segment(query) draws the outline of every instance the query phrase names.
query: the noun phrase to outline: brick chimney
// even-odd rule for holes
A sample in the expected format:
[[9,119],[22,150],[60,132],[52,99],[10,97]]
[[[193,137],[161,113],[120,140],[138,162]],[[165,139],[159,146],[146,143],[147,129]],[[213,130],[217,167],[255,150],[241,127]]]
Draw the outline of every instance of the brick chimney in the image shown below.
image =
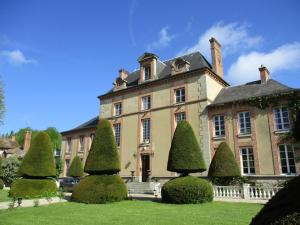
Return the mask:
[[23,149],[26,153],[28,151],[30,147],[31,139],[32,132],[29,130],[28,131],[27,130],[25,134],[24,143]]
[[122,68],[122,69],[119,70],[119,77],[123,80],[127,78],[128,76],[128,71],[126,71],[126,70]]
[[214,38],[213,37],[209,40],[210,42],[211,53],[213,68],[216,74],[220,76],[223,80],[224,76],[223,68],[222,57],[221,46],[219,42]]
[[270,73],[269,71],[265,66],[261,65],[261,67],[259,69],[260,73],[261,83],[266,83],[270,78]]

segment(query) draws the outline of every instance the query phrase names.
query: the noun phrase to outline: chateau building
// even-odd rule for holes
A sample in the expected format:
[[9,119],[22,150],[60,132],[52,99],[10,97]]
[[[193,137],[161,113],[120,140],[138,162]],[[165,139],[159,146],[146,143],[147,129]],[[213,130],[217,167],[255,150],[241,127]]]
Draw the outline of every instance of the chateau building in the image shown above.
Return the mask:
[[[213,37],[210,41],[212,61],[211,65],[199,51],[161,62],[157,55],[150,53],[145,53],[138,58],[139,69],[129,74],[125,69],[121,69],[112,89],[108,92],[98,97],[100,101],[100,115],[74,129],[63,132],[62,155],[65,165],[63,176],[66,176],[70,161],[75,155],[79,155],[83,162],[85,162],[100,117],[111,121],[121,160],[121,169],[120,174],[124,179],[134,176],[140,181],[147,181],[151,177],[163,180],[172,178],[178,174],[167,171],[167,160],[172,138],[178,121],[187,120],[191,125],[201,148],[208,167],[216,149],[220,142],[226,141],[233,151],[243,175],[258,179],[264,177],[275,179],[300,174],[300,154],[299,145],[286,138],[293,126],[292,113],[290,106],[291,98],[299,96],[299,90],[288,87],[270,78],[269,71],[263,65],[260,69],[260,80],[237,86],[231,86],[224,80],[221,49],[221,45]],[[206,172],[198,175],[205,176]]]

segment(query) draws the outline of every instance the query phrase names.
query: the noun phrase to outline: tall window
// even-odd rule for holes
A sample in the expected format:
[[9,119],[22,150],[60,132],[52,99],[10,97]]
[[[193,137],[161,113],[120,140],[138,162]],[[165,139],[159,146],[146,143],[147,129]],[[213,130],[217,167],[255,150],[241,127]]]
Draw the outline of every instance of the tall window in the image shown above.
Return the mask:
[[242,134],[249,134],[251,133],[251,129],[250,114],[249,112],[240,112],[239,114],[238,112],[239,120],[239,133]]
[[145,143],[149,143],[150,141],[150,119],[143,119],[142,122],[142,142]]
[[66,174],[68,174],[69,169],[70,165],[70,161],[71,160],[67,159],[65,161],[66,170]]
[[186,116],[185,112],[180,112],[182,113],[176,113],[175,116],[175,120],[177,126],[177,123],[181,121],[186,120]]
[[282,174],[295,174],[296,172],[295,164],[294,153],[292,145],[288,145],[284,144],[283,145],[279,145],[280,158],[281,166],[281,170]]
[[115,103],[114,106],[114,115],[117,116],[121,115],[122,113],[122,104],[120,103]]
[[149,110],[151,107],[151,97],[149,96],[145,96],[143,97],[142,98],[142,110]]
[[255,169],[254,160],[253,149],[248,147],[249,148],[242,148],[241,151],[242,160],[243,170],[243,174],[249,174],[247,175],[255,174]]
[[67,145],[66,152],[70,153],[71,152],[72,144],[72,139],[73,138],[69,137],[67,139]]
[[224,116],[222,115],[216,115],[218,116],[214,116],[214,136],[217,137],[221,137],[225,136],[225,129]]
[[146,80],[150,80],[151,78],[151,70],[150,66],[145,66],[144,69],[144,78],[145,82]]
[[185,102],[185,89],[183,88],[179,88],[181,89],[176,89],[175,92],[175,103],[181,103]]
[[122,124],[118,123],[113,125],[115,137],[116,145],[119,146],[120,146],[121,136],[121,125]]
[[79,151],[83,152],[84,150],[84,136],[80,136],[79,139]]
[[281,130],[286,130],[290,129],[290,125],[288,109],[287,107],[281,107],[277,108],[274,108],[274,109],[275,125],[276,130],[280,131]]

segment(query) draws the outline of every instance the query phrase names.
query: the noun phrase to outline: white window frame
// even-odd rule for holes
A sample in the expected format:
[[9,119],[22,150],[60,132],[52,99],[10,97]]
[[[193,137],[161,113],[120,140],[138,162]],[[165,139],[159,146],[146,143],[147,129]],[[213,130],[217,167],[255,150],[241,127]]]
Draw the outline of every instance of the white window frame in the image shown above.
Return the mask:
[[[290,130],[291,124],[290,125],[289,111],[287,107],[277,107],[273,109],[274,117],[275,130],[278,131],[285,131]],[[283,116],[284,113],[288,114],[286,115],[288,116]],[[286,119],[288,121],[283,121]]]
[[143,110],[147,110],[151,109],[151,97],[149,94],[148,96],[143,96],[142,98],[142,103],[141,101],[142,105],[141,103],[142,109]]
[[[278,147],[279,152],[280,164],[281,170],[281,174],[292,175],[296,174],[296,173],[295,155],[293,145],[289,144],[280,144]],[[283,172],[283,161],[284,161],[286,166],[287,172]],[[291,158],[290,158],[288,153],[289,151],[288,147],[290,147],[291,153],[293,157]],[[283,150],[284,158],[280,157],[282,156],[281,154],[282,150],[281,147],[285,148]],[[291,168],[294,167],[294,172],[291,172]],[[290,160],[294,161],[293,162],[293,165],[290,164]]]
[[239,112],[238,115],[239,132],[239,134],[245,135],[250,134],[251,134],[251,116],[249,111],[245,111],[243,112]]
[[150,65],[146,65],[148,66],[144,66],[144,81],[151,80],[151,69]]
[[[243,147],[241,148],[240,149],[241,165],[242,174],[245,175],[254,175],[256,174],[255,161],[254,155],[254,151],[253,147]],[[252,155],[253,158],[253,166],[251,166],[251,162],[252,160],[250,160],[250,155]],[[246,161],[247,165],[247,167],[245,168],[244,165],[244,161]],[[254,173],[250,171],[252,167],[254,169]],[[246,160],[244,160],[244,155],[246,156]],[[243,150],[245,150],[246,154],[244,154]],[[247,170],[246,174],[245,172],[245,169]],[[251,149],[251,153],[250,152]]]
[[117,124],[113,124],[115,139],[117,147],[120,147],[121,143],[121,123],[115,123]]
[[85,139],[83,135],[80,135],[79,138],[79,151],[81,152],[85,151],[84,150]]
[[142,130],[141,135],[142,133],[142,143],[150,143],[151,137],[151,121],[148,117],[147,119],[143,119],[141,120]]
[[184,112],[178,112],[180,113],[175,113],[175,123],[177,127],[178,122],[186,120],[186,113]]
[[120,102],[116,103],[114,105],[114,116],[118,116],[122,115],[122,103]]
[[174,95],[176,105],[177,104],[184,103],[186,101],[185,88],[183,87],[184,88],[179,88],[174,90]]
[[[214,137],[224,137],[225,135],[225,116],[223,115],[216,115],[213,117],[214,131]],[[221,125],[221,123],[223,120],[223,125]],[[220,119],[223,118],[222,120]]]

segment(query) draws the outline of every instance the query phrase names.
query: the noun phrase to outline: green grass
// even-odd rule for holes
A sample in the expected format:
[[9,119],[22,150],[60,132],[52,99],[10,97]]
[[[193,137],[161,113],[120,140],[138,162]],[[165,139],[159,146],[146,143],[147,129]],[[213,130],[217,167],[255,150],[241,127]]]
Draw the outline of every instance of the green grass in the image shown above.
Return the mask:
[[8,197],[8,190],[0,190],[0,202],[4,202],[12,200],[10,199],[12,198]]
[[238,225],[249,224],[251,218],[255,216],[262,206],[257,204],[235,203],[216,202],[210,203],[190,205],[176,205],[159,203],[147,201],[138,201],[133,200],[107,204],[83,204],[70,202],[54,204],[46,206],[40,206],[36,208],[23,208],[11,210],[0,210],[0,224],[7,225],[40,225],[81,225],[110,224],[123,225],[127,224],[132,225],[136,224],[141,225],[154,225],[158,224],[167,225],[185,224],[190,225],[194,224],[213,225]]

